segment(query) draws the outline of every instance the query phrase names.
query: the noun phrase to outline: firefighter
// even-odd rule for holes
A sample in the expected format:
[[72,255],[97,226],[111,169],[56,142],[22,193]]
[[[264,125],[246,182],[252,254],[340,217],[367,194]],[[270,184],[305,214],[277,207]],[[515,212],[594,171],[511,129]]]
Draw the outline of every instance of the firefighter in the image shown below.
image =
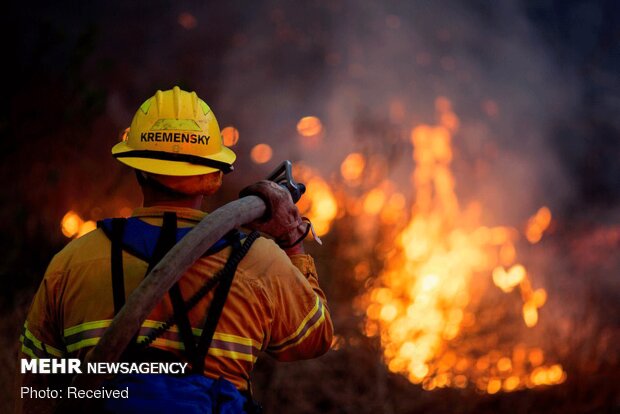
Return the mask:
[[[259,230],[270,238],[233,231],[217,243],[185,273],[149,315],[124,355],[125,361],[169,361],[186,362],[190,368],[183,376],[158,375],[118,376],[106,383],[108,388],[124,389],[130,384],[128,399],[108,399],[103,408],[109,412],[134,412],[138,409],[159,412],[205,413],[251,411],[250,376],[259,352],[264,351],[281,362],[319,357],[330,348],[333,329],[324,294],[320,287],[312,256],[305,254],[302,242],[311,224],[302,220],[287,191],[271,182],[259,182],[243,190],[242,195],[254,194],[265,200],[270,216],[247,225],[250,229]],[[175,88],[158,92],[140,106],[121,142],[113,146],[112,153],[117,160],[134,169],[143,195],[143,206],[136,209],[129,219],[107,219],[99,222],[98,229],[70,242],[50,263],[30,308],[21,338],[21,358],[84,358],[100,338],[129,295],[167,251],[207,214],[200,210],[204,197],[214,194],[222,184],[222,176],[232,171],[236,155],[223,144],[218,124],[209,106],[194,93]],[[220,292],[223,279],[192,305],[189,300],[218,273],[237,251],[252,245],[234,267],[228,292]],[[35,389],[65,387],[66,377],[30,373],[21,376],[21,385]],[[17,412],[44,412],[56,402],[24,398],[18,397]],[[225,302],[220,315],[213,316],[212,303]],[[211,329],[210,339],[203,337]]]

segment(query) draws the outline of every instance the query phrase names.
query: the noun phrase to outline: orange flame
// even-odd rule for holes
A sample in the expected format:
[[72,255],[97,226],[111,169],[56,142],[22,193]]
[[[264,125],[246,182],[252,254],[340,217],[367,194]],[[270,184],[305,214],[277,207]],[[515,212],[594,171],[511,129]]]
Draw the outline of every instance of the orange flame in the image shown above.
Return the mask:
[[501,266],[495,268],[492,274],[493,282],[505,292],[511,292],[515,286],[519,285],[526,276],[526,272],[525,268],[521,265],[514,265],[507,271]]
[[323,128],[322,124],[319,118],[312,116],[307,116],[302,118],[301,118],[297,124],[297,130],[299,134],[305,137],[313,137],[318,135],[322,132]]
[[235,127],[231,126],[226,126],[228,127],[223,128],[221,132],[223,143],[225,146],[229,147],[233,146],[237,144],[239,140],[239,132]]
[[[477,295],[471,290],[474,276],[487,274],[502,291],[508,293],[518,288],[523,302],[523,320],[529,328],[538,323],[538,309],[544,305],[547,295],[544,289],[533,290],[526,267],[516,261],[517,254],[515,244],[518,234],[513,228],[499,226],[490,228],[479,225],[477,213],[481,206],[474,203],[463,210],[455,193],[455,180],[451,170],[452,152],[452,134],[458,129],[459,121],[448,98],[439,98],[435,101],[440,125],[419,125],[410,132],[415,166],[412,176],[415,198],[410,220],[395,240],[390,259],[376,281],[376,285],[357,302],[366,313],[365,333],[369,336],[380,336],[385,360],[390,371],[403,374],[413,383],[421,383],[424,389],[430,390],[449,386],[463,388],[470,384],[487,393],[509,392],[531,386],[558,384],[567,377],[560,365],[544,366],[543,352],[535,348],[525,357],[528,351],[523,345],[517,345],[509,353],[493,350],[478,358],[449,345],[467,328],[476,323],[475,303]],[[391,202],[383,188],[374,188],[362,198],[362,210],[368,214],[377,214]],[[363,170],[359,156],[351,153],[340,166],[344,180],[357,179]],[[541,235],[549,224],[551,216],[548,208],[541,208],[531,221]],[[405,199],[401,195],[394,200],[403,208]]]
[[318,236],[324,236],[329,230],[332,222],[338,211],[338,207],[336,199],[331,189],[325,180],[323,180],[317,172],[311,168],[298,162],[294,167],[294,175],[300,182],[304,182],[306,186],[306,192],[298,202],[297,205],[302,215],[308,217],[312,222],[315,230]]
[[262,164],[266,163],[271,160],[272,156],[272,149],[269,145],[265,144],[258,144],[253,147],[250,154],[253,161],[258,164]]
[[530,243],[534,244],[538,243],[541,239],[545,230],[549,227],[552,218],[550,210],[546,207],[541,207],[536,213],[536,214],[529,219],[526,226],[525,234],[527,239]]
[[374,215],[379,213],[383,208],[386,200],[386,196],[383,190],[379,188],[375,188],[365,195],[363,202],[363,210],[368,214]]
[[64,235],[69,238],[78,238],[87,233],[95,229],[96,229],[96,223],[90,220],[84,221],[77,213],[70,209],[63,217],[61,221],[61,230]]
[[342,163],[340,169],[342,177],[348,182],[352,182],[358,180],[362,175],[364,171],[366,163],[365,158],[362,154],[358,153],[350,153],[345,159]]

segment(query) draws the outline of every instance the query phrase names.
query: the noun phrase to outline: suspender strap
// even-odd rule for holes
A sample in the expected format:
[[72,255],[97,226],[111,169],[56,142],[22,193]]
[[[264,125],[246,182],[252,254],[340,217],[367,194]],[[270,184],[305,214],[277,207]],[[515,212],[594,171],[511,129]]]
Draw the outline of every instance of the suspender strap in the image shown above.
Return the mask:
[[162,225],[158,239],[149,263],[149,265],[146,274],[147,276],[155,266],[166,254],[174,245],[176,242],[176,236],[177,220],[176,213],[172,212],[164,212]]
[[[180,336],[183,341],[187,356],[191,361],[195,354],[196,345],[189,320],[187,312],[178,282],[176,282],[169,291],[169,295],[173,308],[175,321],[179,329]],[[152,269],[167,253],[176,243],[177,219],[176,213],[170,212],[165,212],[163,218],[163,222],[160,235],[152,258],[149,264],[148,274]]]
[[176,283],[169,291],[169,295],[173,306],[175,321],[179,329],[180,334],[183,341],[187,357],[189,360],[193,360],[195,357],[196,348],[195,341],[188,315],[188,311],[185,305],[178,283]]
[[125,301],[125,296],[124,277],[122,255],[122,240],[126,219],[120,218],[116,218],[112,220],[111,249],[111,265],[112,287],[114,310],[114,315],[116,315],[124,305]]
[[202,374],[204,370],[205,358],[209,349],[220,317],[228,295],[237,268],[239,263],[247,253],[252,244],[260,235],[256,232],[252,232],[246,239],[242,246],[238,239],[233,242],[233,248],[227,262],[221,272],[221,279],[216,289],[210,306],[197,349],[196,356],[192,365],[193,373]]

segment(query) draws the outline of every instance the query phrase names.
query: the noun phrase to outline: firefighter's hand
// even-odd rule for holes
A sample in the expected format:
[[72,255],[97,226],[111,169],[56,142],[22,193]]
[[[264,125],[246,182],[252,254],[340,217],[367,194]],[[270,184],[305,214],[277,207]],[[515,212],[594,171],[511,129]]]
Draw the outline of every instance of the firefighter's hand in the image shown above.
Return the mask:
[[297,208],[293,202],[290,193],[285,189],[274,182],[266,180],[262,180],[243,189],[240,193],[240,197],[251,195],[259,196],[266,203],[266,212],[263,217],[248,224],[247,227],[261,232],[273,237],[278,245],[285,249],[289,249],[293,246],[297,245],[303,240],[310,230],[310,224],[302,219]]

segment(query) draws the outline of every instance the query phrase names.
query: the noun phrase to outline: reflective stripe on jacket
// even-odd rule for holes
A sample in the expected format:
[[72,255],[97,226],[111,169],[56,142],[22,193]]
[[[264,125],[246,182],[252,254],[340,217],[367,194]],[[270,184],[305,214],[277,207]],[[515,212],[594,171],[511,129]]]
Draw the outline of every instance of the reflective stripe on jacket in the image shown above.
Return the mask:
[[[280,361],[288,361],[311,358],[321,355],[330,348],[333,329],[324,294],[319,286],[315,266],[310,255],[296,255],[289,257],[270,239],[259,238],[239,265],[223,312],[205,362],[205,375],[214,378],[222,376],[240,389],[246,389],[249,375],[260,351],[265,351]],[[84,358],[88,350],[96,344],[114,316],[110,263],[110,242],[102,230],[98,229],[71,242],[53,258],[31,306],[22,337],[22,356],[34,358],[62,356]],[[183,297],[186,301],[213,275],[222,268],[232,250],[228,247],[213,255],[199,259],[186,273],[179,282]],[[148,263],[123,251],[123,261],[126,296],[144,279]],[[167,294],[143,323],[139,333],[139,341],[163,323],[174,312]],[[183,361],[184,344],[175,325],[157,339],[151,346],[175,353]],[[212,290],[188,315],[195,337],[200,336],[212,295]],[[190,209],[165,207],[165,211],[177,212],[179,227],[192,227],[206,214]],[[151,224],[161,225],[164,209],[157,207],[135,209],[134,215]]]

